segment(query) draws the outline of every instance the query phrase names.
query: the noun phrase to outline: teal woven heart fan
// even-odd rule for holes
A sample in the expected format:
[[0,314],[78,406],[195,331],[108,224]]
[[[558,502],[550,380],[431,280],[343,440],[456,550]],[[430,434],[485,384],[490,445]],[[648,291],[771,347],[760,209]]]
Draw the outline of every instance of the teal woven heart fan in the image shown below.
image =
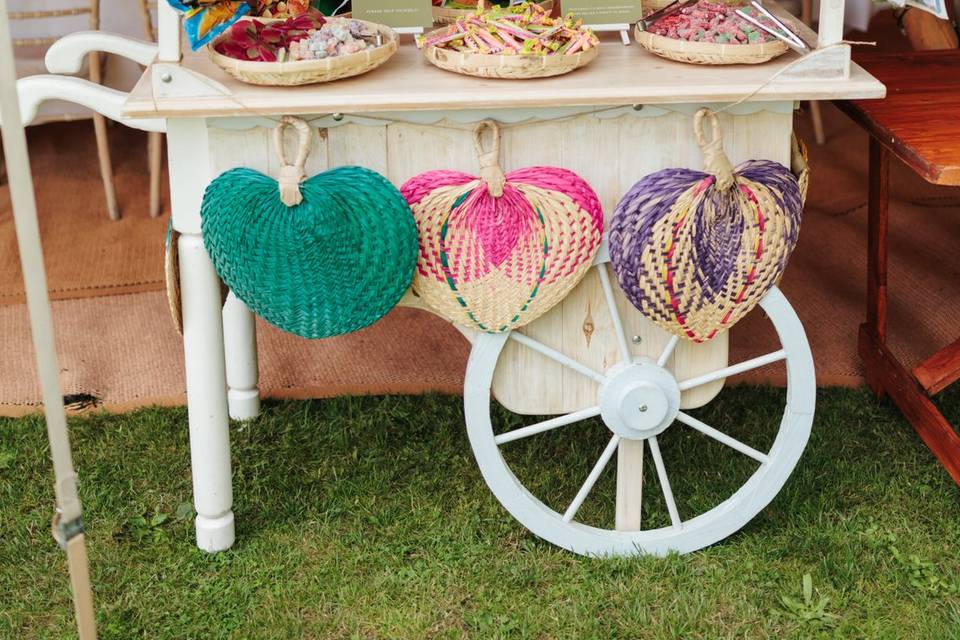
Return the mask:
[[[233,168],[213,180],[205,192],[201,213],[204,242],[219,275],[232,291],[257,314],[283,330],[308,338],[323,338],[356,331],[377,321],[392,309],[411,285],[419,247],[413,214],[397,189],[381,174],[359,167],[340,167],[306,179],[304,171],[312,131],[304,120],[285,116],[273,135],[282,166],[279,181],[247,168]],[[299,132],[299,153],[294,165],[288,163],[283,152],[283,129],[290,124]]]

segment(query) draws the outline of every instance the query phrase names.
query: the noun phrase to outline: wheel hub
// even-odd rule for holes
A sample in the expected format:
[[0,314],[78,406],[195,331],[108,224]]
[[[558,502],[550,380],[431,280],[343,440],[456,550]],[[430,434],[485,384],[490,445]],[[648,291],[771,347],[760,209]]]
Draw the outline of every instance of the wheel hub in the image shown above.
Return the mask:
[[628,439],[645,439],[662,433],[674,420],[679,411],[681,393],[676,381],[669,371],[649,361],[640,361],[632,364],[617,364],[606,372],[607,382],[602,385],[599,392],[599,403],[602,418],[609,429],[614,433]]

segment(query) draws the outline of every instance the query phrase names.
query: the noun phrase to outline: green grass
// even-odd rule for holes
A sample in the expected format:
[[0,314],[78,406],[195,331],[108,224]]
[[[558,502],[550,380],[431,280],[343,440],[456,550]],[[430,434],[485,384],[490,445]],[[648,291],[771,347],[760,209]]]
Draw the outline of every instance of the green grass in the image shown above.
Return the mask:
[[[181,409],[150,409],[120,416],[98,415],[71,420],[74,457],[80,474],[101,638],[765,638],[960,638],[960,505],[958,491],[896,411],[862,391],[821,390],[812,440],[797,470],[776,500],[738,534],[708,549],[683,557],[601,560],[578,557],[538,540],[508,516],[487,490],[472,459],[457,398],[374,398],[271,404],[257,421],[232,428],[237,545],[227,553],[208,555],[194,549],[186,417]],[[63,556],[50,537],[52,477],[42,419],[0,420],[0,638],[61,638],[74,624]],[[711,506],[750,472],[749,464],[687,429],[666,432],[660,440],[682,512]],[[509,456],[540,494],[559,506],[573,494],[607,438],[597,425],[516,444]],[[782,397],[780,389],[731,388],[697,415],[759,447],[768,444]],[[613,473],[606,473],[583,509],[583,517],[600,522],[612,516]],[[649,500],[643,517],[653,525],[667,520],[649,464]],[[960,419],[960,396],[942,401],[949,416]]]

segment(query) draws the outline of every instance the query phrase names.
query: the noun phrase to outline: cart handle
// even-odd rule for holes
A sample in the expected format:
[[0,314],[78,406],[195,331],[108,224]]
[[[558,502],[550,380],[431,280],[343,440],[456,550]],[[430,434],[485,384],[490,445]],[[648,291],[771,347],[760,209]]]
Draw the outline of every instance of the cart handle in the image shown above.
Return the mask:
[[85,58],[90,53],[102,52],[121,56],[148,67],[157,56],[158,46],[154,43],[130,38],[116,34],[97,31],[80,31],[61,38],[50,46],[45,56],[45,64],[48,71],[55,74],[75,74],[80,72]]
[[154,132],[166,132],[166,119],[134,119],[123,116],[123,107],[128,97],[127,93],[108,88],[81,78],[55,75],[36,75],[23,78],[17,81],[20,109],[24,125],[29,124],[36,118],[40,105],[47,100],[62,100],[84,106],[128,127]]

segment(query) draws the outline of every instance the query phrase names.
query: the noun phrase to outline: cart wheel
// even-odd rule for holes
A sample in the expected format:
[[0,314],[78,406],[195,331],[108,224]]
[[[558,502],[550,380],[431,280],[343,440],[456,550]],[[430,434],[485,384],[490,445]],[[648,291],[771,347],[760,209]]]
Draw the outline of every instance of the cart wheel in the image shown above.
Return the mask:
[[[780,350],[686,380],[676,380],[666,366],[679,340],[673,337],[656,361],[631,356],[614,301],[614,292],[605,262],[597,266],[617,336],[621,361],[600,373],[519,332],[481,335],[475,342],[467,365],[464,394],[466,424],[471,445],[484,479],[503,506],[533,533],[563,548],[585,555],[618,555],[688,553],[712,544],[742,528],[778,494],[795,466],[809,438],[815,405],[815,376],[811,353],[801,322],[781,291],[773,287],[760,304],[776,330],[781,346]],[[497,434],[490,416],[504,413],[492,410],[491,383],[502,348],[511,339],[598,383],[597,405]],[[784,360],[787,372],[786,404],[776,432],[767,434],[768,451],[760,451],[680,410],[680,394],[684,390]],[[715,440],[709,451],[744,458],[735,462],[747,480],[735,490],[718,504],[692,513],[680,512],[657,437],[669,429],[698,431],[694,436]],[[557,430],[554,437],[569,437],[578,429],[604,430],[593,418],[599,417],[606,429],[605,446],[589,472],[572,479],[569,494],[552,500],[561,511],[552,509],[519,480],[513,469],[519,464],[541,465],[543,455],[508,455],[515,442]],[[653,460],[665,512],[662,527],[643,529],[640,522],[643,457],[647,448]],[[619,447],[616,496],[614,516],[609,515],[610,507],[587,509],[605,522],[593,522],[588,514],[579,522],[577,515]],[[710,459],[695,462],[707,470]],[[582,482],[571,502],[569,495]]]

